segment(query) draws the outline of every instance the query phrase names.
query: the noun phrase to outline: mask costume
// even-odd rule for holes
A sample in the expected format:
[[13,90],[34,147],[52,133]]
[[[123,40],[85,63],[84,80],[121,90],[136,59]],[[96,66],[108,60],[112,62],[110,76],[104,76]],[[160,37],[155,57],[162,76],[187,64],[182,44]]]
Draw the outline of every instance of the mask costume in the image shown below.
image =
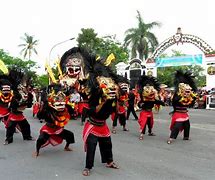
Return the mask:
[[9,107],[10,109],[10,113],[7,120],[6,125],[6,136],[5,145],[9,144],[13,142],[13,135],[16,129],[16,127],[21,131],[23,138],[23,140],[33,140],[32,136],[31,135],[30,125],[24,115],[23,112],[27,106],[29,101],[28,100],[28,91],[26,87],[28,87],[30,81],[28,80],[31,78],[27,78],[22,71],[23,70],[17,69],[11,69],[8,76],[10,80],[12,86],[11,87],[13,91],[13,96]]
[[167,143],[170,144],[172,143],[174,139],[176,139],[180,131],[184,131],[184,136],[183,140],[189,140],[190,125],[188,112],[187,108],[191,107],[195,102],[196,98],[196,94],[195,93],[197,90],[197,88],[194,81],[194,77],[191,76],[191,73],[187,72],[177,71],[175,75],[174,86],[175,84],[175,92],[173,96],[172,103],[173,108],[172,119],[170,127],[171,132],[170,137]]
[[84,70],[84,63],[87,59],[91,58],[89,53],[82,48],[78,47],[74,47],[64,53],[60,60],[58,67],[59,67],[58,69],[60,76],[60,83],[62,83],[66,82],[68,86],[77,88],[78,84],[78,80],[81,80],[86,79],[87,75],[85,71]]
[[138,122],[140,126],[140,134],[139,139],[142,140],[145,133],[146,127],[147,124],[148,126],[148,134],[149,136],[153,136],[156,134],[152,133],[152,129],[154,124],[153,114],[152,109],[156,103],[157,104],[164,105],[164,102],[160,101],[158,97],[158,93],[160,89],[160,85],[156,78],[151,76],[142,75],[139,80],[138,82],[138,86],[139,90],[140,98],[141,99],[138,105],[142,110],[139,117]]
[[63,87],[59,84],[51,84],[53,85],[49,85],[47,92],[47,98],[44,102],[42,112],[39,112],[42,116],[46,123],[40,130],[40,134],[36,142],[36,153],[35,151],[34,155],[36,158],[39,154],[40,148],[44,147],[50,144],[54,146],[61,144],[63,141],[63,139],[66,140],[66,144],[64,149],[65,151],[69,151],[73,150],[69,148],[69,145],[75,142],[73,132],[72,132],[68,130],[64,129],[64,127],[68,122],[70,119],[70,115],[66,106],[66,102],[67,100],[66,96],[63,91]]
[[86,161],[85,168],[82,172],[84,176],[90,176],[90,171],[94,165],[94,158],[96,149],[97,141],[99,144],[101,155],[102,163],[107,163],[106,167],[118,169],[118,167],[113,161],[112,148],[112,144],[110,135],[110,131],[106,123],[107,119],[113,111],[115,107],[116,103],[117,83],[117,78],[116,74],[112,72],[108,66],[105,66],[101,59],[96,61],[96,58],[90,58],[85,64],[86,70],[89,74],[89,78],[87,83],[89,90],[89,104],[88,119],[84,126],[83,133],[83,139],[85,147],[86,155]]
[[[81,86],[80,84],[81,81],[85,81],[88,75],[87,74],[84,67],[84,62],[91,58],[91,55],[83,48],[78,47],[74,47],[69,50],[65,52],[61,58],[59,63],[58,64],[58,69],[60,76],[60,83],[66,85],[69,93],[72,89],[79,92],[77,93],[70,98],[72,100],[69,102],[69,111],[71,115],[74,119],[80,114],[85,106],[89,106],[86,104],[87,102],[79,104],[81,97],[78,95],[83,95],[85,99],[87,97],[82,93],[78,93],[81,91],[80,86],[83,88],[83,84]],[[72,94],[70,93],[67,95],[69,96]],[[74,98],[78,100],[74,101]],[[87,110],[83,111],[86,112],[86,111]],[[80,105],[80,110],[79,108]]]
[[8,117],[10,111],[9,109],[9,105],[12,99],[13,95],[13,90],[11,88],[12,85],[11,84],[8,77],[8,73],[9,73],[7,68],[2,60],[0,60],[0,69],[3,73],[4,74],[0,75],[0,121],[1,121],[5,124]]
[[[160,86],[160,90],[158,94],[159,99],[164,102],[166,102],[166,93],[165,88],[168,86],[164,84],[161,84]],[[159,112],[161,108],[160,104],[155,104],[154,108],[156,113],[160,113]]]
[[119,122],[122,127],[123,125],[123,131],[128,131],[128,129],[126,127],[126,121],[127,115],[126,117],[127,112],[128,100],[128,88],[129,84],[128,79],[122,76],[118,76],[118,86],[117,101],[116,105],[115,112],[112,113],[111,117],[113,121],[112,126],[112,133],[116,134],[117,119],[119,119]]
[[0,75],[0,118],[3,123],[5,123],[7,119],[10,112],[9,107],[9,105],[11,101],[13,96],[13,92],[11,88],[11,83],[9,81],[7,76],[6,75],[2,75],[1,77]]

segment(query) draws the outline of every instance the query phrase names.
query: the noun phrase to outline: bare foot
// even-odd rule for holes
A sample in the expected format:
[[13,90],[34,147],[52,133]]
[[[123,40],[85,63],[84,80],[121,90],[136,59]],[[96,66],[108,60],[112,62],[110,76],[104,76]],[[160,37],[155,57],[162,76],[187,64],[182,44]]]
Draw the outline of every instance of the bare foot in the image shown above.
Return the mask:
[[107,168],[119,169],[119,167],[116,163],[112,162],[106,165]]
[[90,174],[90,169],[86,168],[82,171],[82,175],[87,176],[91,175]]
[[64,150],[65,151],[73,151],[73,149],[69,147],[65,147]]
[[116,134],[116,129],[113,129],[112,132],[114,134]]
[[10,143],[6,140],[4,143],[4,145],[8,145]]
[[32,155],[33,158],[37,158],[39,156],[39,152],[33,152]]
[[167,140],[167,144],[172,144],[173,140],[174,139],[169,138],[171,139]]
[[139,137],[139,140],[143,140],[144,136],[142,133],[141,133]]

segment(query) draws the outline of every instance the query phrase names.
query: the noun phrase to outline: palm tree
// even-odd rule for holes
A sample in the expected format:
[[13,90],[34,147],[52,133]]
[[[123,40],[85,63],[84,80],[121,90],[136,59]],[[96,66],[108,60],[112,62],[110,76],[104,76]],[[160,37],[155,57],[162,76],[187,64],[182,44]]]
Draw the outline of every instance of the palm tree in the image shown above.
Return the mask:
[[35,48],[38,44],[39,41],[38,40],[34,40],[34,36],[31,36],[26,33],[23,35],[25,36],[20,38],[26,43],[24,43],[17,46],[21,47],[25,47],[21,50],[21,52],[19,53],[24,54],[23,57],[26,58],[27,54],[30,61],[30,59],[32,54],[32,50],[35,54],[38,54],[36,48]]
[[153,33],[150,32],[151,29],[156,26],[160,26],[161,24],[157,22],[153,22],[146,24],[143,20],[139,11],[137,11],[138,15],[137,14],[138,23],[138,27],[136,28],[131,28],[129,29],[125,32],[126,36],[124,40],[124,44],[126,47],[131,46],[131,58],[135,58],[137,55],[137,51],[139,55],[139,59],[147,59],[149,52],[153,52],[158,44],[158,41],[156,37]]

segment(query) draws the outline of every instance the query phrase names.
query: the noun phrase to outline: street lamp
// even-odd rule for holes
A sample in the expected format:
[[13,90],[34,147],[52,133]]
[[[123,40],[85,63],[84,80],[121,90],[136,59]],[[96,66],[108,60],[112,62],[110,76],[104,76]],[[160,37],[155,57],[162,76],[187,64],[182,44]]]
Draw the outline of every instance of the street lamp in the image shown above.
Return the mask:
[[54,45],[51,49],[49,53],[49,59],[48,57],[49,60],[49,64],[50,62],[50,58],[52,50],[57,46],[71,40],[74,40],[76,38],[72,38],[65,40]]

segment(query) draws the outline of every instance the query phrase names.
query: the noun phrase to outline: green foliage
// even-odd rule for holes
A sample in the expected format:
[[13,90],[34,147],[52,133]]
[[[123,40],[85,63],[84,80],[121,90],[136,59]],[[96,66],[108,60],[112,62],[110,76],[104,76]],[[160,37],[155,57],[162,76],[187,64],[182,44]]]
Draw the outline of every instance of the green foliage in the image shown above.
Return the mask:
[[116,64],[120,62],[126,62],[128,59],[128,52],[127,48],[123,46],[120,42],[116,41],[114,36],[106,36],[101,38],[96,35],[98,34],[94,32],[94,29],[90,28],[88,29],[81,29],[81,32],[78,36],[77,41],[79,46],[88,49],[88,51],[89,51],[103,58],[107,58],[112,52],[115,55],[116,59],[113,63],[112,65],[114,68],[115,64]]
[[[48,77],[47,75],[43,75],[42,77],[38,76],[34,70],[38,68],[38,65],[37,67],[36,62],[30,60],[26,61],[23,61],[22,59],[15,57],[10,56],[9,54],[2,49],[0,49],[0,58],[5,64],[8,68],[8,69],[13,68],[21,68],[25,73],[27,75],[32,78],[32,85],[35,86],[45,86],[43,85],[48,84]],[[45,77],[46,76],[46,79]]]
[[23,56],[25,59],[28,54],[28,60],[32,59],[31,58],[32,53],[38,54],[36,49],[36,45],[37,46],[39,41],[34,39],[34,36],[28,35],[26,32],[23,37],[20,38],[25,42],[22,44],[18,45],[18,46],[23,48],[20,53],[24,55]]
[[81,30],[81,33],[78,34],[78,38],[77,39],[78,45],[79,47],[83,47],[87,49],[87,50],[91,52],[92,51],[98,47],[100,43],[101,39],[97,37],[97,33],[94,32],[94,29],[90,28],[84,29],[83,27]]
[[37,86],[42,88],[43,87],[47,87],[49,83],[49,79],[47,75],[42,75],[38,77],[36,81]]
[[153,52],[157,46],[158,45],[158,41],[155,35],[151,32],[150,32],[153,27],[160,26],[161,24],[157,22],[145,23],[139,11],[137,11],[138,15],[137,14],[138,26],[137,28],[132,28],[128,29],[125,33],[126,35],[124,41],[125,48],[126,47],[131,47],[131,58],[136,58],[138,52],[139,56],[139,59],[144,60],[142,59],[147,59],[149,52]]

